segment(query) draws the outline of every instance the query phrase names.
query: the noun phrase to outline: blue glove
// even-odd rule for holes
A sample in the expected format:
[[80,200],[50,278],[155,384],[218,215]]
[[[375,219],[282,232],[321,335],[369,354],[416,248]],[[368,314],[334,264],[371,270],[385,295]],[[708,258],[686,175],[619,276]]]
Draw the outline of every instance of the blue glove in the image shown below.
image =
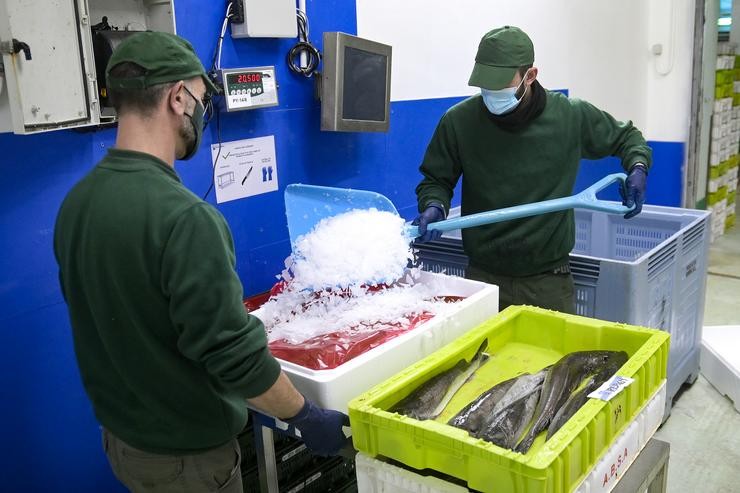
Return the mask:
[[350,441],[344,434],[342,427],[349,426],[349,418],[341,412],[323,409],[315,405],[309,399],[305,398],[304,405],[297,415],[284,421],[300,430],[302,438],[307,448],[316,455],[325,456],[337,455]]
[[634,165],[630,171],[623,187],[619,188],[623,201],[623,205],[631,208],[634,204],[634,209],[625,214],[624,218],[629,219],[640,213],[645,200],[646,190],[646,185],[647,173],[644,165]]
[[439,239],[442,235],[442,231],[431,229],[433,230],[427,230],[428,224],[444,220],[445,218],[444,208],[441,204],[431,203],[426,208],[411,224],[418,226],[419,234],[415,241],[418,243],[423,243]]

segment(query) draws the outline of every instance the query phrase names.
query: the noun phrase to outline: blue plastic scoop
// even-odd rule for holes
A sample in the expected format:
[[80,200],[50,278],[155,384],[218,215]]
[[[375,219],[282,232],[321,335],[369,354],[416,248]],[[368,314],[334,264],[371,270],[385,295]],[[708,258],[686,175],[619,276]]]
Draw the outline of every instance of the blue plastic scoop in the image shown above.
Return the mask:
[[[286,212],[291,243],[293,246],[299,237],[311,231],[318,222],[326,218],[356,209],[368,209],[373,208],[398,214],[396,208],[388,198],[376,192],[299,184],[291,184],[286,188],[285,197]],[[605,177],[576,195],[453,218],[429,224],[427,229],[446,231],[480,226],[515,219],[575,208],[587,209],[616,214],[625,214],[632,209],[617,203],[597,199],[595,194],[616,182],[624,183],[627,176],[623,173],[616,173]],[[407,223],[405,233],[411,239],[419,236],[418,227]]]

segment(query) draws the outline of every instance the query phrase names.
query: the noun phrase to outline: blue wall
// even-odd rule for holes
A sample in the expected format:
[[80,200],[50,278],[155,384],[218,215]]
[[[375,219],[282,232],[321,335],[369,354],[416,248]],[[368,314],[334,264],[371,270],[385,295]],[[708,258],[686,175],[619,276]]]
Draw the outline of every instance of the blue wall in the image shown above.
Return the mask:
[[[56,212],[67,190],[89,170],[113,142],[116,134],[112,129],[96,132],[56,132],[26,137],[0,133],[0,279],[0,389],[3,459],[0,466],[0,488],[4,491],[63,491],[78,492],[122,491],[109,470],[101,449],[97,425],[80,383],[76,367],[65,306],[60,295],[52,249],[52,234]],[[239,270],[247,296],[269,289],[289,252],[282,195],[285,184],[298,182],[371,189],[387,195],[407,219],[415,214],[414,188],[419,179],[417,168],[428,140],[443,111],[461,98],[399,102],[392,104],[391,131],[387,134],[320,133],[318,105],[313,99],[313,83],[289,72],[283,60],[294,40],[232,40],[226,36],[222,65],[226,67],[276,65],[281,105],[275,109],[227,114],[221,116],[221,138],[225,141],[275,134],[281,191],[219,205],[234,233]],[[203,0],[176,0],[177,32],[192,41],[202,60],[210,60],[223,10]],[[683,143],[654,143],[656,162],[649,195],[650,202],[676,206],[680,199],[680,167],[683,160]],[[322,31],[356,32],[355,1],[308,0],[313,42],[319,45]],[[176,167],[186,185],[201,196],[208,188],[211,180],[210,144],[216,141],[216,127],[212,122],[197,157]],[[614,159],[584,164],[578,184],[581,188],[619,166]]]

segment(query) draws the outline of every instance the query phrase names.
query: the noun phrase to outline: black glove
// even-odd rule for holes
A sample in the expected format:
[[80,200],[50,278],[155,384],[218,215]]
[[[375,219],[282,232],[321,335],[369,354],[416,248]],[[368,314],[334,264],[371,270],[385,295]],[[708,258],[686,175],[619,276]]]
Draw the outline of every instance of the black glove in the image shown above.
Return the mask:
[[442,235],[442,231],[431,229],[433,230],[427,230],[428,224],[444,220],[445,216],[444,208],[441,204],[431,203],[426,208],[411,224],[418,226],[419,236],[414,240],[418,243],[423,243],[439,239]]
[[342,429],[343,426],[349,426],[349,418],[341,412],[323,409],[313,404],[309,399],[305,398],[304,405],[297,415],[284,421],[298,429],[307,448],[316,455],[325,456],[337,455],[349,442]]
[[632,167],[624,184],[619,190],[623,200],[623,205],[630,207],[634,207],[634,209],[624,215],[625,219],[629,219],[640,213],[645,200],[646,190],[646,183],[647,175],[646,168],[641,164],[637,164]]

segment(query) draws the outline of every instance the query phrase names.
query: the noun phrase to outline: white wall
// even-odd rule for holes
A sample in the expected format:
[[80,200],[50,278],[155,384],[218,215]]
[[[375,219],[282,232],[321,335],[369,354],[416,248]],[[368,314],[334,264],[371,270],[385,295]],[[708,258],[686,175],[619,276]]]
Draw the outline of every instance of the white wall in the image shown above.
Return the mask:
[[[397,101],[470,95],[478,90],[467,86],[479,39],[489,29],[506,24],[515,25],[525,30],[533,40],[535,47],[535,64],[540,70],[539,79],[546,88],[569,89],[571,96],[585,99],[610,112],[618,119],[632,119],[650,140],[683,141],[687,140],[690,96],[694,0],[522,0],[514,2],[503,0],[464,0],[456,3],[422,0],[357,0],[358,35],[393,45],[392,99]],[[663,55],[656,57],[650,53],[655,43],[663,43]],[[671,69],[665,76],[657,73],[655,61],[663,72]],[[675,22],[669,22],[672,4]],[[671,54],[673,62],[671,68],[667,60]]]
[[647,76],[647,112],[648,118],[645,130],[651,140],[687,142],[690,123],[690,112],[693,54],[694,16],[695,7],[694,0],[649,0],[648,5],[648,48],[658,44],[662,44],[662,55],[652,57]]

